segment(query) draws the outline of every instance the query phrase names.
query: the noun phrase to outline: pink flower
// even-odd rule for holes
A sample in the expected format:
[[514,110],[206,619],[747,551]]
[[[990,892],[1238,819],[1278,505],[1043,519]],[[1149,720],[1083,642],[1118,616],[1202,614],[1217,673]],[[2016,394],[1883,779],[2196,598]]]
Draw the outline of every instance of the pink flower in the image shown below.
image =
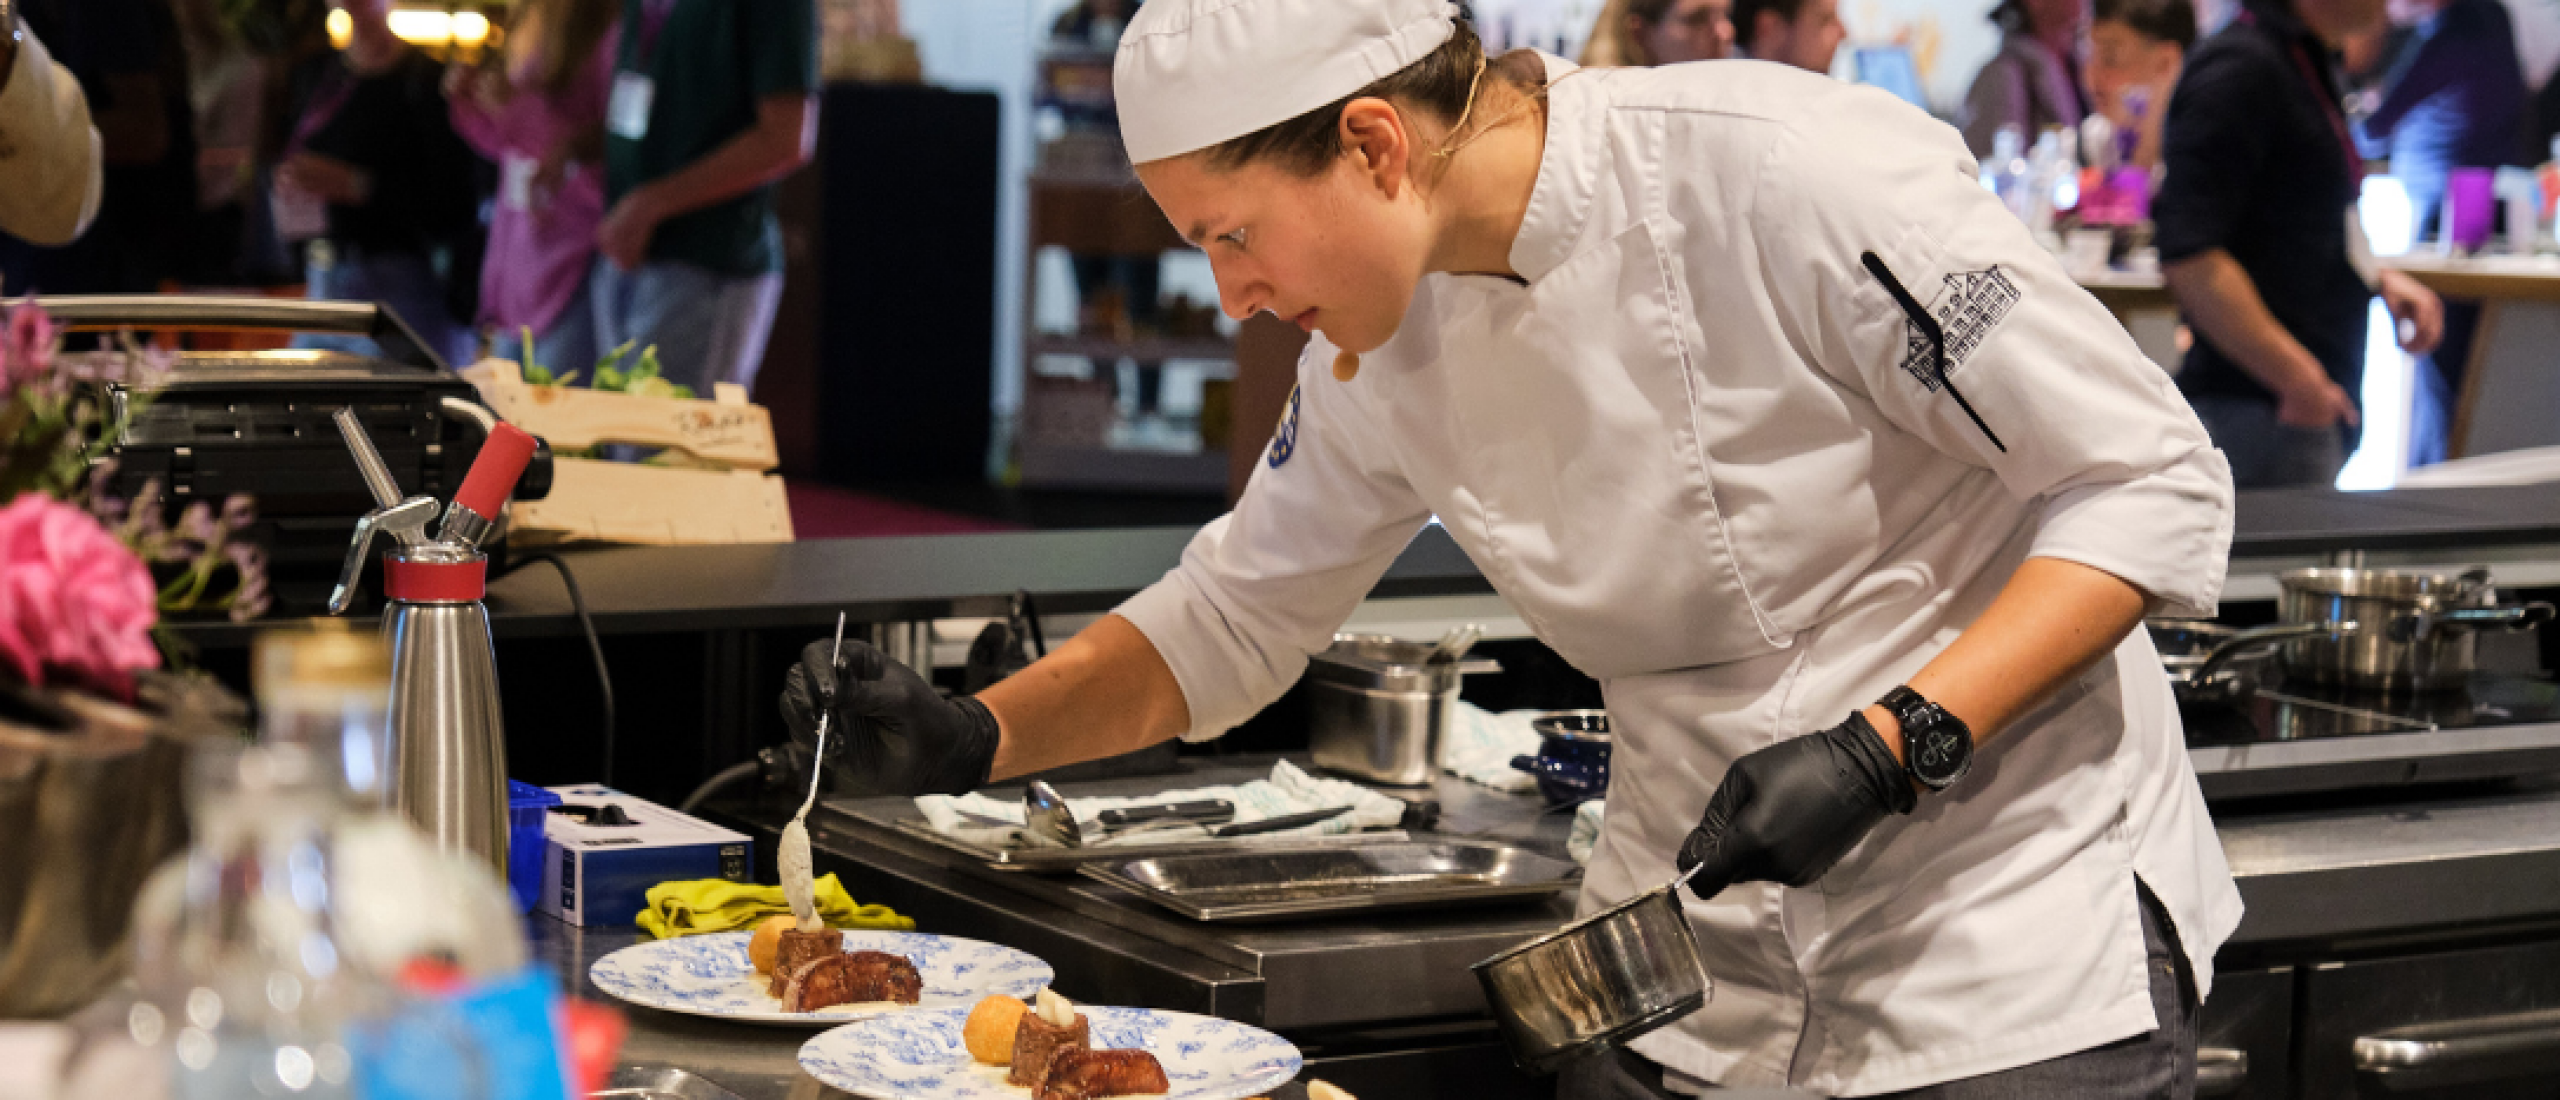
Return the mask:
[[30,491],[0,509],[0,660],[31,684],[70,682],[130,698],[132,671],[157,667],[160,656],[149,635],[156,618],[156,591],[146,565],[84,510]]

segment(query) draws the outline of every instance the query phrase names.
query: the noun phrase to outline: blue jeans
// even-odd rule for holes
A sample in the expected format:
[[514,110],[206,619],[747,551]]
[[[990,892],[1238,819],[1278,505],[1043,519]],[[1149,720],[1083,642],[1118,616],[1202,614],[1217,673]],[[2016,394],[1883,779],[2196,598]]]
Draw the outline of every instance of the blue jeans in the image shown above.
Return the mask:
[[2230,464],[2236,489],[2332,487],[2349,457],[2347,430],[2343,426],[2328,428],[2297,428],[2279,423],[2274,400],[2195,394],[2189,400],[2215,446],[2221,450]]
[[[446,306],[446,285],[426,256],[412,253],[367,253],[346,247],[332,267],[306,267],[308,300],[368,301],[386,306],[411,328],[430,351],[443,358],[449,367],[467,366],[478,351],[476,334],[453,318]],[[306,334],[294,338],[294,348],[335,350],[377,357],[381,350],[371,338],[333,334]]]
[[606,352],[630,341],[642,347],[656,345],[664,379],[692,387],[699,398],[710,399],[715,382],[731,382],[751,389],[761,364],[784,281],[779,273],[740,277],[725,276],[690,264],[660,261],[626,272],[600,256],[588,285],[594,303],[597,345]]
[[[534,360],[559,378],[575,371],[578,385],[591,384],[594,366],[602,352],[597,339],[596,312],[592,302],[592,276],[581,283],[577,292],[549,327],[533,334]],[[525,344],[520,328],[492,332],[490,356],[521,363]]]
[[[2162,905],[2137,878],[2137,891],[2154,1011],[2160,1026],[2151,1031],[2084,1051],[2020,1067],[1887,1095],[1897,1100],[2189,1100],[2195,1093],[2198,1002],[2185,954]],[[1568,1066],[1560,1081],[1557,1100],[1673,1100],[1677,1096],[1662,1086],[1662,1068],[1624,1049]]]

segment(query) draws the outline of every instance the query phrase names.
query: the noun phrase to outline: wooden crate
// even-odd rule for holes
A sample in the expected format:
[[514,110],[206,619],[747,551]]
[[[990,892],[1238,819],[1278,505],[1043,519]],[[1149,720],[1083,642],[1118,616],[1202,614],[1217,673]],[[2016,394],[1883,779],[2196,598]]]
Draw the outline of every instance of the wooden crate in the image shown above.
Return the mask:
[[509,507],[509,538],[531,544],[586,540],[657,545],[787,542],[794,538],[783,481],[769,472],[778,462],[769,413],[748,401],[744,388],[721,382],[711,400],[645,397],[577,387],[527,385],[515,362],[491,358],[460,372],[501,418],[563,450],[614,443],[673,449],[692,461],[690,468],[558,457],[551,492],[541,501],[519,501]]

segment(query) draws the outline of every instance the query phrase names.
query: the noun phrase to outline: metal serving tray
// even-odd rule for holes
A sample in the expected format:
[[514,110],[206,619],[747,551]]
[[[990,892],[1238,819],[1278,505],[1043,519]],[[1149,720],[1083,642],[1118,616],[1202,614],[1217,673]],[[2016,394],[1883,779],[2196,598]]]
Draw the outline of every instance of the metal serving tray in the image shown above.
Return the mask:
[[1197,855],[1173,855],[1089,863],[1081,869],[1086,876],[1123,888],[1195,920],[1207,922],[1267,921],[1394,909],[1486,905],[1540,900],[1578,884],[1581,872],[1577,865],[1512,844],[1490,841],[1404,841],[1348,848],[1301,848],[1281,851],[1236,851]]
[[1071,873],[1091,863],[1151,857],[1320,848],[1355,848],[1410,841],[1410,834],[1400,828],[1320,835],[1274,835],[1208,839],[1202,837],[1159,844],[1122,843],[1074,848],[1052,847],[1004,847],[975,843],[938,832],[920,817],[892,817],[867,811],[838,808],[848,816],[922,840],[1000,870],[1061,873]]
[[617,1069],[607,1087],[588,1094],[591,1100],[741,1100],[737,1093],[681,1068],[659,1065],[627,1065]]

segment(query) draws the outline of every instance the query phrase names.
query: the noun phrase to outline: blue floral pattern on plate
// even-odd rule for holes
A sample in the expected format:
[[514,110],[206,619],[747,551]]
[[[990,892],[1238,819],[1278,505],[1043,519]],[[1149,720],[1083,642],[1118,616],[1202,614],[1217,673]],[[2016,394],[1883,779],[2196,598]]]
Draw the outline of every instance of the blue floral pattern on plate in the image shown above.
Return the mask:
[[[873,1017],[825,1032],[804,1043],[798,1058],[803,1069],[823,1083],[874,1100],[1023,1100],[1028,1091],[1005,1083],[1005,1068],[979,1065],[968,1054],[961,1039],[967,1008]],[[1156,1055],[1172,1087],[1168,1100],[1240,1100],[1260,1096],[1297,1077],[1304,1060],[1292,1043],[1259,1028],[1212,1017],[1139,1008],[1078,1006],[1089,1020],[1096,1049],[1145,1049]]]
[[624,1001],[652,1009],[745,1022],[828,1026],[866,1016],[946,1008],[965,1011],[987,996],[1005,994],[1027,999],[1054,980],[1054,971],[1039,959],[1015,949],[974,940],[917,933],[848,930],[842,939],[845,951],[874,950],[905,956],[916,964],[924,986],[917,1006],[846,1006],[810,1013],[787,1013],[767,990],[767,978],[754,972],[747,954],[750,932],[713,933],[638,944],[609,953],[590,966],[590,976],[599,990]]

